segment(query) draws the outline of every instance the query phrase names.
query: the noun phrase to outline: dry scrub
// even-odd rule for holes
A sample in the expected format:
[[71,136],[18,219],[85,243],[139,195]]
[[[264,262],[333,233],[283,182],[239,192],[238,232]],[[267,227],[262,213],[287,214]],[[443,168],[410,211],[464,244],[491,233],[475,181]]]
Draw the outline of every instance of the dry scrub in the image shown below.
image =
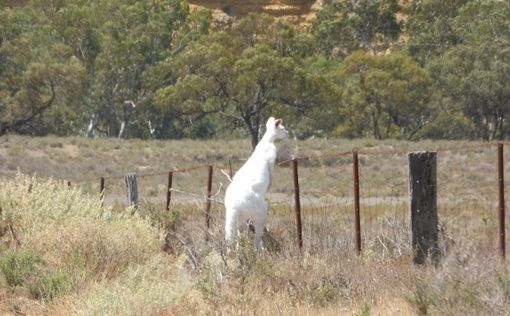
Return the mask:
[[[444,258],[439,266],[413,267],[410,263],[409,249],[402,244],[390,244],[390,241],[407,239],[405,224],[396,222],[393,234],[387,237],[385,247],[398,247],[399,251],[385,251],[380,241],[366,242],[364,256],[355,257],[350,243],[319,243],[319,238],[308,245],[301,255],[288,232],[292,230],[292,221],[281,221],[281,229],[274,231],[274,236],[283,246],[279,253],[267,252],[260,257],[255,254],[245,238],[241,238],[239,251],[235,256],[223,256],[220,233],[213,229],[208,233],[201,228],[203,217],[192,215],[201,212],[194,206],[176,206],[169,215],[155,207],[146,206],[134,213],[129,209],[102,207],[98,196],[84,194],[78,189],[71,189],[61,182],[19,175],[14,179],[3,182],[0,188],[0,205],[2,209],[0,227],[0,314],[31,314],[136,315],[239,314],[248,315],[263,314],[386,315],[390,314],[475,315],[505,315],[510,309],[510,275],[506,266],[501,264],[496,252],[483,248],[477,243],[458,240],[451,241],[448,249],[443,239]],[[275,211],[273,216],[287,217],[288,213]],[[315,222],[317,230],[322,222],[326,226],[327,220]],[[209,242],[204,241],[205,234],[209,234]],[[337,239],[351,238],[346,234]]]

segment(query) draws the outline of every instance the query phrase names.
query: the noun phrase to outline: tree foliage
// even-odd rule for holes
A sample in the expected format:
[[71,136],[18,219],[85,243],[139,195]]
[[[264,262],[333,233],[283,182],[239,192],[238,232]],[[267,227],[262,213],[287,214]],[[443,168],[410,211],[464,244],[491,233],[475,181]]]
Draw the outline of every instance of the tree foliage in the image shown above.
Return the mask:
[[436,80],[437,86],[445,98],[449,98],[476,127],[475,136],[485,139],[502,139],[510,135],[510,88],[507,83],[510,76],[510,50],[507,42],[510,37],[510,7],[502,2],[471,1],[460,9],[460,13],[453,23],[454,29],[463,42],[448,50],[441,56],[437,57],[429,64]]
[[[28,16],[11,10],[4,10],[0,15],[0,61],[0,133],[13,132],[32,134],[43,134],[49,132],[64,134],[69,130],[76,128],[73,123],[77,118],[77,113],[70,110],[72,104],[79,107],[79,103],[85,84],[85,68],[72,53],[70,48],[62,43],[54,42],[49,35],[37,30],[26,31],[28,25]],[[46,112],[51,112],[51,116],[45,116]]]
[[401,24],[397,19],[396,15],[400,8],[397,0],[340,0],[336,1],[325,1],[324,7],[318,12],[317,17],[312,26],[312,31],[317,40],[318,47],[330,55],[338,55],[344,57],[354,51],[362,49],[375,53],[383,52],[389,48],[392,42],[396,40],[400,34],[401,28]]
[[162,66],[171,72],[172,82],[157,91],[157,104],[163,109],[176,111],[182,114],[190,115],[197,119],[208,114],[217,113],[229,124],[244,126],[250,133],[253,148],[257,144],[259,137],[259,130],[265,118],[271,114],[275,114],[275,110],[288,107],[302,113],[324,100],[330,86],[323,77],[306,73],[306,59],[298,57],[306,56],[309,50],[305,40],[287,24],[275,23],[268,17],[253,14],[241,20],[230,30],[205,36],[193,43],[177,57],[168,62],[172,65]]
[[449,1],[435,0],[424,0],[422,1],[411,1],[406,7],[404,11],[409,17],[406,24],[405,31],[409,37],[408,41],[410,42],[408,49],[410,55],[417,59],[421,64],[426,63],[432,57],[439,56],[451,47],[459,44],[462,40],[461,36],[456,31],[452,21],[459,15],[459,10],[470,0],[453,0]]
[[355,136],[364,136],[364,132],[368,132],[377,139],[396,137],[412,138],[428,121],[430,114],[430,108],[428,104],[431,82],[427,73],[414,62],[410,57],[400,54],[374,56],[368,53],[359,51],[350,55],[344,62],[338,72],[337,81],[342,89],[342,101],[347,120],[345,125],[341,127],[340,133]]
[[510,7],[506,1],[460,0],[447,1],[427,0],[405,2],[394,0],[326,0],[309,27],[294,25],[288,21],[260,14],[228,18],[220,24],[209,10],[191,10],[184,0],[62,0],[54,1],[30,0],[23,6],[14,8],[0,7],[0,133],[83,135],[90,123],[97,135],[113,137],[169,138],[250,135],[253,147],[257,143],[263,123],[269,115],[285,116],[288,128],[299,138],[311,135],[417,139],[421,137],[503,139],[510,137],[510,89],[507,83],[510,76]]

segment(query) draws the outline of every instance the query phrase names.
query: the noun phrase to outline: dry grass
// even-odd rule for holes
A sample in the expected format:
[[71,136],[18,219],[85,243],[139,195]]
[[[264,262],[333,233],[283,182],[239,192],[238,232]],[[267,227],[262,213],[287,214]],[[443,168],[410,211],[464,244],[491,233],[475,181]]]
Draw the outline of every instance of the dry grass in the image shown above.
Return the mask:
[[[156,142],[46,138],[36,139],[9,136],[0,140],[0,172],[4,178],[0,190],[0,314],[97,315],[254,314],[316,315],[506,315],[510,309],[510,275],[507,265],[501,264],[497,250],[497,223],[495,213],[495,148],[439,153],[440,244],[443,257],[439,266],[411,266],[406,209],[406,155],[361,156],[363,256],[354,256],[353,247],[350,156],[300,162],[305,249],[302,253],[295,247],[293,214],[290,202],[290,173],[287,167],[277,167],[272,189],[269,227],[275,240],[280,244],[280,251],[255,255],[246,236],[240,240],[240,250],[234,255],[224,257],[222,245],[223,206],[213,202],[211,228],[206,232],[203,222],[205,170],[176,177],[173,182],[181,189],[199,195],[191,197],[175,192],[171,212],[163,211],[166,177],[141,179],[143,203],[138,211],[124,208],[122,201],[107,183],[111,195],[103,208],[96,183],[75,185],[71,189],[62,181],[47,180],[48,176],[75,180],[79,177],[95,177],[103,173],[118,174],[132,170],[149,172],[208,163],[227,165],[229,157],[234,157],[234,170],[249,153],[249,143],[239,141],[210,141]],[[370,141],[310,140],[303,142],[287,142],[283,154],[312,155],[325,152],[341,152],[356,146],[375,151],[393,149],[410,150],[470,144],[448,142],[434,143],[378,142]],[[214,191],[219,189],[222,176],[215,176]],[[18,284],[6,276],[16,272]],[[28,175],[14,175],[17,168]],[[35,171],[42,177],[28,176]]]
[[[0,177],[12,178],[20,170],[23,174],[69,180],[88,192],[97,192],[101,175],[106,177],[107,201],[116,202],[123,200],[123,179],[107,179],[111,176],[122,176],[129,172],[144,174],[185,168],[205,164],[213,164],[227,169],[231,160],[233,171],[240,167],[250,154],[250,143],[246,140],[210,140],[154,141],[108,139],[62,138],[55,137],[35,138],[15,136],[2,136],[0,140]],[[287,140],[281,143],[280,158],[284,160],[293,156],[312,156],[349,151],[355,148],[371,153],[396,151],[400,154],[360,155],[363,196],[405,196],[407,189],[407,163],[406,152],[414,150],[428,150],[436,148],[470,146],[473,142],[444,141],[434,142],[430,141],[410,142],[392,140],[382,141],[369,140],[315,139],[302,141]],[[440,193],[468,195],[481,189],[494,189],[496,158],[495,147],[483,149],[471,149],[441,152],[439,156],[439,175]],[[319,159],[300,162],[300,174],[303,190],[310,196],[325,198],[333,196],[350,197],[352,193],[351,156]],[[199,194],[204,193],[207,173],[205,169],[174,175],[174,185],[176,189]],[[164,201],[166,185],[166,175],[140,179],[140,195],[153,201]],[[290,170],[286,164],[277,168],[271,192],[274,201],[290,196],[292,190]],[[218,190],[221,182],[225,184],[227,179],[216,170],[213,190]],[[175,199],[190,199],[176,193]]]

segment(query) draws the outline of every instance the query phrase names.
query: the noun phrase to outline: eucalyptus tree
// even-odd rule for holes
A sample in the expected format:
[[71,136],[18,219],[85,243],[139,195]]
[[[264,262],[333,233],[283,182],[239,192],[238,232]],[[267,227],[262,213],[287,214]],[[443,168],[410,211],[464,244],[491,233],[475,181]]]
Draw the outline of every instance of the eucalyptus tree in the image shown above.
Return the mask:
[[328,55],[344,57],[357,50],[366,50],[375,53],[384,52],[398,39],[402,29],[402,25],[397,16],[401,9],[398,0],[326,0],[312,25],[312,32],[317,40],[318,47]]
[[75,107],[79,107],[81,94],[84,90],[86,80],[85,67],[73,54],[71,48],[62,43],[55,40],[54,35],[42,28],[33,25],[33,17],[28,11],[5,8],[0,11],[0,134],[12,132],[40,135],[48,133],[66,134],[74,128],[73,124],[78,115]]
[[510,136],[510,87],[507,83],[510,79],[510,7],[507,2],[497,1],[490,1],[472,0],[459,9],[459,14],[452,23],[455,35],[463,41],[430,61],[429,68],[438,89],[449,102],[463,113],[475,125],[475,136],[485,139],[502,139]]
[[[168,78],[168,84],[159,88],[156,93],[156,102],[163,111],[175,111],[194,120],[213,114],[221,116],[226,125],[242,126],[249,132],[253,149],[258,141],[261,127],[266,117],[283,108],[290,108],[303,113],[309,108],[322,106],[331,92],[330,87],[325,77],[313,75],[306,71],[306,59],[302,56],[307,54],[307,38],[298,37],[298,32],[291,31],[288,25],[276,24],[267,16],[252,14],[241,20],[230,29],[205,36],[192,43],[180,54],[171,60],[159,66],[167,70],[162,76]],[[280,34],[275,38],[274,33]]]
[[407,17],[404,29],[406,35],[407,49],[410,55],[423,65],[431,58],[440,55],[450,48],[462,42],[462,37],[456,32],[454,23],[455,18],[459,16],[462,6],[470,1],[468,0],[452,0],[448,1],[438,0],[423,0],[421,1],[411,1],[404,7],[404,11]]
[[358,51],[348,56],[344,61],[336,74],[335,79],[341,90],[344,116],[346,121],[339,129],[340,134],[351,136],[363,136],[370,135],[378,139],[397,137],[411,139],[427,124],[431,114],[428,102],[431,94],[431,81],[428,73],[409,57],[400,53],[395,53],[375,56],[369,53]]

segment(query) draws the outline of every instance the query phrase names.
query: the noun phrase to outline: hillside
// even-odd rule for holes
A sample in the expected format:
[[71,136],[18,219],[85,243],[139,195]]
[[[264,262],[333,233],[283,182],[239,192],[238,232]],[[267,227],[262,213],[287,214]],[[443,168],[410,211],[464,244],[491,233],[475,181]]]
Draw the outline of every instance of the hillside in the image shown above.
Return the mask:
[[322,3],[322,0],[246,0],[190,0],[189,2],[192,6],[192,8],[205,7],[215,10],[215,14],[223,13],[234,16],[242,16],[251,12],[266,13],[275,17],[282,17],[298,22],[296,23],[308,22],[314,15]]
[[[202,7],[213,9],[215,16],[225,14],[238,17],[243,16],[251,12],[266,13],[275,17],[282,17],[294,21],[298,23],[309,22],[321,5],[323,0],[189,0],[192,11]],[[2,5],[11,7],[24,5],[27,0],[4,0]]]

